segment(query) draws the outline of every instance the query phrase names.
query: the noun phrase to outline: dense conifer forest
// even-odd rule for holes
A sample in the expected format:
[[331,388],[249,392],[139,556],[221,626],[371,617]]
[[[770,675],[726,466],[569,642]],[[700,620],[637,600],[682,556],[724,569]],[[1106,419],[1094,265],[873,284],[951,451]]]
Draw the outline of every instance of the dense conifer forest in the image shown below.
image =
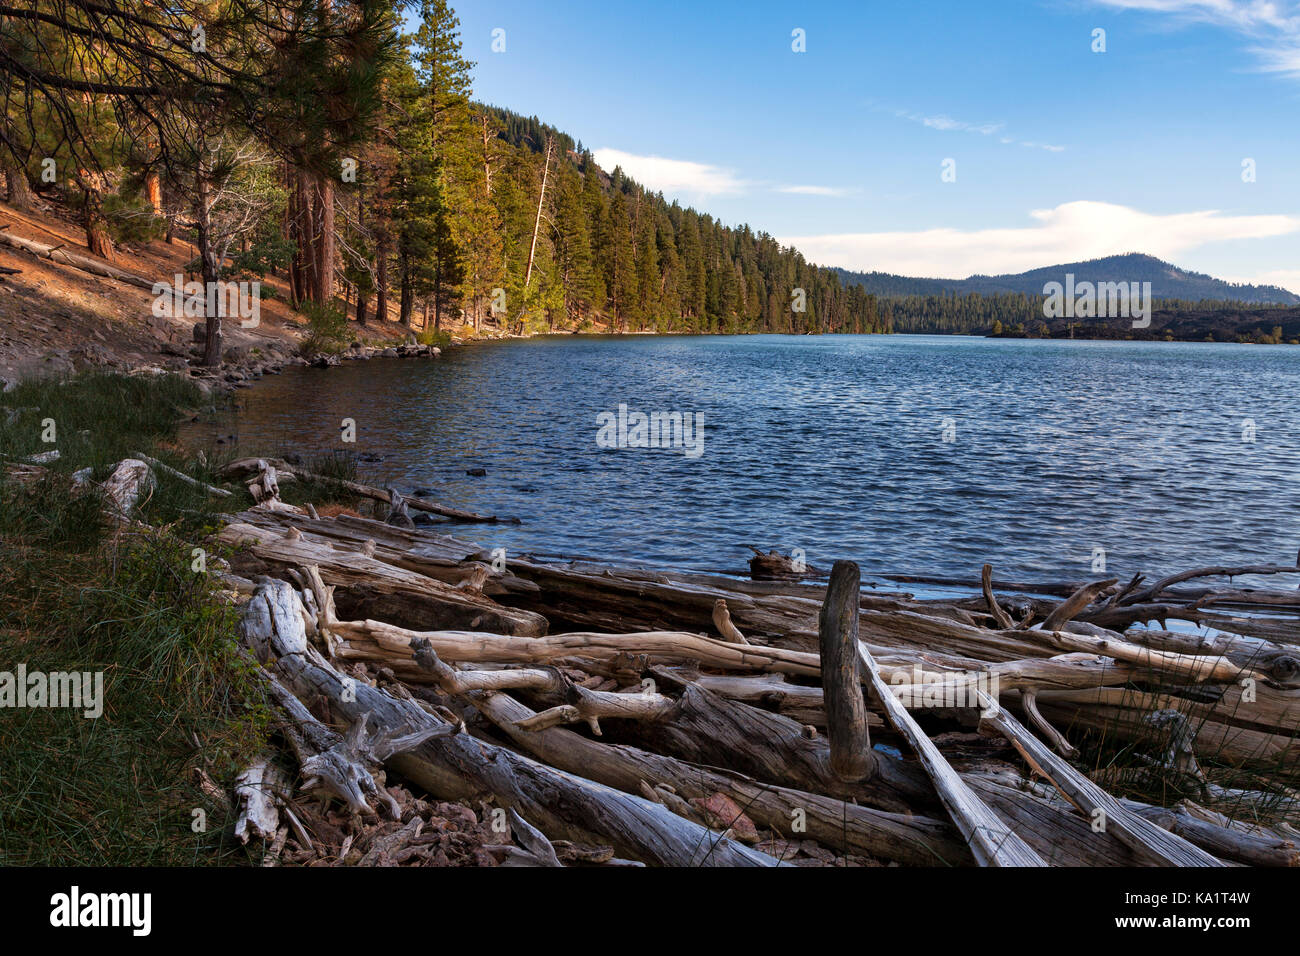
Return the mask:
[[380,317],[423,329],[453,322],[513,332],[571,329],[674,332],[883,332],[874,297],[747,226],[732,227],[648,191],[616,169],[603,171],[575,139],[535,119],[475,101],[455,13],[444,0],[400,8],[378,0],[312,4],[235,1],[215,12],[205,4],[184,2],[137,15],[129,6],[58,0],[22,9],[7,21],[0,62],[18,81],[8,87],[0,153],[11,201],[25,207],[36,194],[54,194],[80,211],[90,249],[111,261],[115,243],[167,234],[193,239],[201,253],[194,269],[207,281],[275,274],[290,276],[293,304],[315,317],[344,310],[361,326]]

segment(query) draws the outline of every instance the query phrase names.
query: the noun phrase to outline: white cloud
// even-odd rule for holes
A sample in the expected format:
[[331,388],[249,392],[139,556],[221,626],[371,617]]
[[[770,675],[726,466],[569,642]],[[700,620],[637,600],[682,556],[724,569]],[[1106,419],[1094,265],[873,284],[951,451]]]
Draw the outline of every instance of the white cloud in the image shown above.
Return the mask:
[[1209,24],[1236,32],[1254,41],[1250,51],[1261,60],[1261,70],[1300,78],[1300,4],[1294,0],[1095,0],[1099,5],[1113,9],[1132,10],[1167,15],[1180,22]]
[[863,271],[876,270],[912,276],[962,278],[975,274],[1013,273],[1049,265],[1138,251],[1175,262],[1184,252],[1213,242],[1272,237],[1300,231],[1300,217],[1281,215],[1225,216],[1214,210],[1159,215],[1105,202],[1076,201],[1029,213],[1035,225],[1013,228],[966,230],[943,228],[909,232],[859,233],[782,237],[781,241],[799,249],[811,262]]
[[[893,110],[896,116],[938,131],[962,131],[987,136],[1001,133],[1005,128],[1005,123],[976,123],[955,119],[944,114],[929,116],[903,110]],[[1029,141],[1018,141],[1013,137],[1006,135],[998,135],[999,143],[1007,145],[1018,143],[1022,146],[1056,152],[1063,152],[1066,147]]]
[[655,156],[641,156],[610,148],[604,148],[593,151],[594,160],[603,169],[609,172],[620,166],[626,174],[649,190],[669,194],[687,194],[703,196],[743,193],[747,184],[735,176],[734,172],[713,165],[684,160],[671,159]]

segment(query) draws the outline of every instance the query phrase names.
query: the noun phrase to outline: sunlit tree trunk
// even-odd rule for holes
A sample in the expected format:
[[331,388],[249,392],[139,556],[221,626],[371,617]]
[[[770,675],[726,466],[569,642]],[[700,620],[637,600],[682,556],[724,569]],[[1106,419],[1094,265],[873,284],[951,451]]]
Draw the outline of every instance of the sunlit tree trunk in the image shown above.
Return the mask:
[[7,185],[7,200],[13,207],[22,211],[31,211],[33,204],[33,193],[25,171],[5,154],[2,163]]
[[83,186],[84,206],[83,213],[87,247],[92,254],[111,262],[114,258],[114,246],[101,212],[102,199],[97,190]]
[[330,178],[322,176],[315,176],[317,187],[314,191],[317,204],[317,213],[316,220],[318,232],[316,247],[316,286],[314,298],[322,305],[328,305],[333,297],[334,291],[335,229],[334,184]]

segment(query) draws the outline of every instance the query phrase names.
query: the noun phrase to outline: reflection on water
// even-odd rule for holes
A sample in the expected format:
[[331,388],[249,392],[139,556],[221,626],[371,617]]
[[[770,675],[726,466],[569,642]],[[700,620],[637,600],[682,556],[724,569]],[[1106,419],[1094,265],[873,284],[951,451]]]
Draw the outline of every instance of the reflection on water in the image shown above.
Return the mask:
[[[463,536],[516,551],[587,555],[696,568],[741,568],[749,554],[745,546],[802,548],[813,566],[849,556],[870,569],[969,575],[990,560],[1000,576],[1085,577],[1102,550],[1111,576],[1223,563],[1293,562],[1300,542],[1297,482],[1300,477],[1300,348],[1208,344],[1008,341],[947,337],[740,337],[604,339],[568,336],[452,349],[439,360],[372,360],[325,371],[294,368],[243,393],[235,431],[249,448],[352,449],[383,458],[361,466],[364,479],[424,493],[447,505],[522,517],[522,526],[462,529]],[[691,459],[679,449],[597,447],[597,416],[624,403],[632,410],[695,413],[703,429],[703,454]],[[339,443],[342,419],[357,421],[357,445]],[[1246,420],[1254,422],[1254,442],[1242,441]]]

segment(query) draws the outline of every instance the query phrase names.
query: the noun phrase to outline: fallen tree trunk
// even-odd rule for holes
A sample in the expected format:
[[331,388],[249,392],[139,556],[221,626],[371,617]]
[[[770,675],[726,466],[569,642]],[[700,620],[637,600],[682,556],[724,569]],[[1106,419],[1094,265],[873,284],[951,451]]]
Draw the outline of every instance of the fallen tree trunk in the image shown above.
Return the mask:
[[[392,496],[390,491],[344,479],[320,475],[289,464],[284,459],[264,459],[281,473],[302,480],[308,480],[337,485],[353,494],[387,504],[392,504]],[[478,514],[444,506],[418,498],[402,496],[402,503],[407,507],[466,523],[497,523],[520,524],[520,519]],[[231,462],[223,468],[223,474],[232,477],[255,472],[259,459],[246,458]]]
[[1010,741],[1034,770],[1051,781],[1084,815],[1089,817],[1104,832],[1112,832],[1138,854],[1156,865],[1195,866],[1222,866],[1219,860],[1134,813],[1089,780],[1045,746],[1009,714],[990,699],[984,699],[993,712],[984,720]]
[[349,615],[387,617],[417,627],[483,627],[514,635],[541,635],[549,628],[546,619],[532,612],[505,607],[477,592],[455,587],[412,571],[407,571],[363,554],[339,552],[292,529],[283,536],[245,523],[229,524],[216,535],[219,541],[233,547],[246,546],[249,550],[232,557],[232,568],[253,573],[272,569],[284,572],[302,565],[317,565],[327,583],[337,585],[340,607]]
[[73,253],[59,246],[52,246],[26,239],[0,231],[0,243],[28,252],[40,258],[45,259],[102,277],[116,280],[143,289],[153,290],[155,282],[126,272],[99,260]]
[[1040,857],[1014,833],[971,791],[884,683],[869,652],[859,643],[859,655],[875,694],[884,704],[891,723],[908,739],[934,783],[941,800],[981,866],[1045,866]]
[[389,755],[384,763],[405,778],[444,799],[470,799],[487,792],[519,812],[550,837],[609,844],[625,856],[648,863],[673,866],[728,865],[774,866],[778,861],[676,815],[663,806],[554,769],[511,752],[456,733],[456,726],[434,717],[409,700],[402,700],[339,673],[307,642],[303,608],[297,594],[285,581],[266,581],[258,589],[245,616],[244,637],[258,657],[298,696],[327,701],[331,712],[351,724],[369,718],[386,727],[404,727],[417,732],[433,729],[438,733],[406,752]]

